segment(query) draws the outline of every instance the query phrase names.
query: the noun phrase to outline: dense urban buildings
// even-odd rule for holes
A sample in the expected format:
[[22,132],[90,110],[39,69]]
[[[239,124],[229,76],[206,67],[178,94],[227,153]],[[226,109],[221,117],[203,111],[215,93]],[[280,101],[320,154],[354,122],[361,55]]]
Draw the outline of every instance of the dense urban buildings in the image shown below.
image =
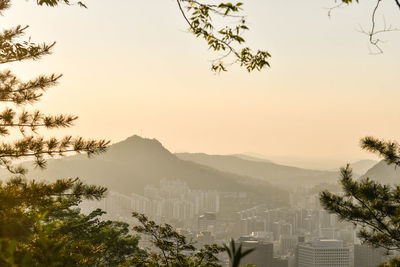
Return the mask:
[[[256,251],[247,257],[243,263],[252,263],[258,266],[289,267],[312,267],[316,266],[347,267],[376,267],[386,259],[382,250],[376,250],[359,244],[353,225],[338,221],[337,217],[323,210],[319,204],[317,193],[311,193],[303,188],[298,188],[291,193],[291,205],[284,207],[276,207],[265,204],[252,205],[244,192],[224,192],[213,190],[204,191],[191,189],[186,183],[175,180],[162,179],[158,185],[147,185],[142,195],[138,194],[125,195],[111,191],[107,198],[99,202],[87,202],[82,205],[82,209],[91,210],[95,207],[101,208],[107,211],[106,218],[126,221],[135,224],[130,215],[133,210],[145,214],[151,219],[159,223],[169,223],[187,236],[189,240],[195,241],[198,247],[205,244],[216,243],[220,244],[227,243],[232,238],[244,248],[254,247]],[[143,246],[149,245],[144,237],[141,242]]]
[[341,240],[319,239],[310,242],[298,244],[297,254],[298,267],[350,267],[350,248],[345,246]]
[[215,233],[217,221],[216,215],[217,214],[208,212],[199,216],[198,221],[198,232],[209,232],[214,234]]

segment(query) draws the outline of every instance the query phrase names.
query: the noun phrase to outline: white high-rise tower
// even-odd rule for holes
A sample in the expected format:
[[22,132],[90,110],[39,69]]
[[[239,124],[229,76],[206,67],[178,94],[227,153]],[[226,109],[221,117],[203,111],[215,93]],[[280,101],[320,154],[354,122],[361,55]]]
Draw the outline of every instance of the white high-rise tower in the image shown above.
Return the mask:
[[324,239],[319,239],[310,242],[304,243],[299,243],[297,249],[298,256],[297,254],[298,267],[350,267],[350,252],[349,247],[345,247],[342,241],[338,240]]

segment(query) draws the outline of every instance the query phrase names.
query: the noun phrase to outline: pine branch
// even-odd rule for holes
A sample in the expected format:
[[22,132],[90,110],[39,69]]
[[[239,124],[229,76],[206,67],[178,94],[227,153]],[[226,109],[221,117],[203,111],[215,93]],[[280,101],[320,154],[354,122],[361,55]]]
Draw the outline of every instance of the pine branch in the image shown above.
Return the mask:
[[18,61],[28,60],[29,59],[36,60],[42,57],[42,56],[50,54],[55,42],[48,44],[45,43],[41,44],[36,44],[31,42],[30,39],[20,42],[14,40],[24,34],[28,26],[23,27],[19,25],[20,26],[11,29],[5,30],[0,35],[0,64],[10,63]]
[[67,153],[85,153],[89,156],[105,152],[109,144],[109,141],[103,140],[86,140],[80,137],[74,138],[67,136],[60,140],[56,138],[51,138],[47,140],[41,137],[28,136],[13,143],[4,143],[0,144],[0,166],[6,167],[11,173],[18,174],[26,174],[26,169],[14,166],[12,161],[17,159],[31,157],[35,158],[35,165],[41,168],[45,168],[47,162],[44,156],[48,156],[52,157],[57,156],[63,156]]
[[395,164],[396,166],[400,166],[400,147],[398,143],[394,141],[388,141],[382,140],[372,137],[365,137],[360,141],[361,145],[362,148],[370,152],[375,153],[384,158],[385,161],[389,164]]
[[0,15],[2,15],[2,11],[8,9],[10,6],[10,0],[0,0]]
[[43,114],[39,111],[30,112],[26,111],[22,111],[19,115],[14,109],[8,108],[1,113],[0,114],[0,136],[4,136],[9,134],[9,129],[12,128],[18,127],[21,133],[25,135],[27,127],[35,134],[38,128],[43,127],[48,129],[61,128],[67,128],[73,125],[73,123],[78,117],[76,116],[63,114],[54,116],[46,115]]
[[0,102],[11,102],[18,105],[37,102],[41,97],[43,93],[50,87],[55,86],[62,75],[58,75],[52,74],[47,76],[41,75],[32,80],[25,82],[19,81],[15,75],[9,71],[2,71],[0,74]]
[[79,178],[74,178],[60,179],[53,183],[39,182],[35,180],[28,181],[20,177],[16,177],[9,180],[3,184],[0,181],[0,210],[6,208],[5,205],[9,209],[16,205],[27,207],[37,208],[45,203],[49,203],[54,202],[54,198],[62,198],[67,199],[73,197],[75,201],[81,199],[98,200],[104,197],[107,191],[108,190],[104,187],[84,184]]
[[393,188],[388,185],[382,185],[367,178],[359,181],[354,181],[352,177],[352,172],[349,166],[341,169],[342,178],[341,181],[344,195],[336,195],[326,191],[322,192],[320,196],[321,203],[325,209],[332,213],[337,214],[340,219],[360,225],[364,227],[359,233],[360,238],[364,241],[376,246],[382,247],[389,250],[396,250],[400,249],[400,216],[400,207],[399,202],[400,190],[399,186]]

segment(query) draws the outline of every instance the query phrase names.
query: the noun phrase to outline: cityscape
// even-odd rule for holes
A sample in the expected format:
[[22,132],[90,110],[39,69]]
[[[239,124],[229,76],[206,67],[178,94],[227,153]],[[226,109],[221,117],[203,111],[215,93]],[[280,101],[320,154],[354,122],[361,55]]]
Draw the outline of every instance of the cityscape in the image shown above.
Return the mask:
[[[242,262],[263,267],[312,267],[316,266],[359,267],[375,267],[395,256],[393,253],[389,255],[385,250],[361,244],[360,240],[357,236],[357,229],[353,224],[339,221],[337,215],[330,214],[321,207],[318,194],[311,193],[305,188],[299,187],[294,191],[290,193],[290,206],[271,209],[264,205],[260,205],[228,214],[222,211],[225,209],[232,210],[231,203],[236,203],[246,198],[246,192],[227,192],[192,190],[188,187],[186,183],[178,180],[170,180],[163,178],[158,185],[146,185],[143,195],[133,193],[130,196],[115,192],[111,192],[108,197],[99,202],[87,202],[81,205],[82,209],[87,211],[99,208],[107,211],[106,218],[116,220],[129,221],[134,225],[135,221],[131,219],[130,213],[134,211],[145,214],[158,223],[166,223],[174,226],[199,247],[205,244],[220,243],[228,243],[230,239],[234,239],[237,245],[242,245],[243,249],[255,248],[255,252],[244,258]],[[221,260],[225,261],[225,265],[229,267],[229,260],[222,256]],[[143,245],[147,246],[145,237]]]

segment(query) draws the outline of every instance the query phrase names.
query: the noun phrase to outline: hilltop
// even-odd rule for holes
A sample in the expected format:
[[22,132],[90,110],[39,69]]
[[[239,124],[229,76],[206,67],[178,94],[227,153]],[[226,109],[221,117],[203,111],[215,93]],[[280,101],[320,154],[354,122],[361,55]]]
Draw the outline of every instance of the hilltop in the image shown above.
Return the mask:
[[79,177],[88,183],[107,186],[110,190],[128,194],[132,192],[142,194],[145,186],[149,184],[158,184],[161,179],[165,178],[173,180],[180,180],[186,182],[191,189],[214,190],[233,192],[247,192],[251,199],[266,199],[274,202],[287,201],[287,193],[272,186],[265,181],[248,176],[225,172],[197,163],[181,159],[169,151],[156,139],[147,139],[135,135],[110,146],[107,152],[90,159],[83,155],[77,155],[59,159],[49,160],[47,170],[34,170],[29,172],[28,177],[31,178],[51,180],[68,177]]

